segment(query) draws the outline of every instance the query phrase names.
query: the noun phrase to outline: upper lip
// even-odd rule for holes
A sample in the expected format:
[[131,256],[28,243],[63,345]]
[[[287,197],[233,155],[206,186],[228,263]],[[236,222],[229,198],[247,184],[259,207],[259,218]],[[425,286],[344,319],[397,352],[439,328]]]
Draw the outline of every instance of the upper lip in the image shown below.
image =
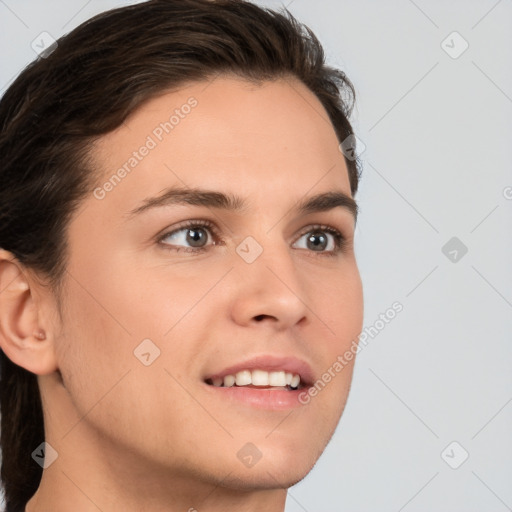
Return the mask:
[[238,371],[247,370],[259,369],[267,371],[283,371],[299,375],[303,385],[311,385],[314,379],[312,369],[308,363],[295,357],[268,355],[260,355],[217,371],[206,376],[205,379],[212,379],[216,377],[224,377],[227,375],[235,375]]

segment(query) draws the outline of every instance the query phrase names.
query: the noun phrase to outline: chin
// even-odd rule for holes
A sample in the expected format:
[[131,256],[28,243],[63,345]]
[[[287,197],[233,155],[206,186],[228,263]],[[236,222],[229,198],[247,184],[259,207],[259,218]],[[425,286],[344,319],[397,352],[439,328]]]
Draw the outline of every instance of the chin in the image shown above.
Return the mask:
[[278,447],[269,445],[261,448],[261,458],[252,460],[252,465],[246,464],[242,461],[236,460],[233,470],[228,477],[224,480],[222,485],[240,490],[289,488],[303,479],[312,470],[323,450],[313,448],[311,441],[301,450],[296,443],[295,447],[283,446]]
[[[270,467],[269,463],[264,465],[261,461],[255,466],[249,469],[242,470],[238,468],[221,481],[220,486],[240,491],[266,490],[277,489],[286,489],[296,484],[306,477],[315,465],[316,460],[300,468],[296,467],[285,467],[279,464],[275,467]],[[262,464],[258,469],[260,463]]]

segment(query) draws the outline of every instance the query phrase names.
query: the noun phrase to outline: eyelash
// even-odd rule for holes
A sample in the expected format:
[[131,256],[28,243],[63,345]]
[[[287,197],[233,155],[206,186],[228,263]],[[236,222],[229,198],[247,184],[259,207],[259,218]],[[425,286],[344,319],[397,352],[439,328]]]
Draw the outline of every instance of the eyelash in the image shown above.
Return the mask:
[[[189,247],[173,246],[162,241],[170,236],[183,230],[197,227],[209,229],[215,240],[213,245],[224,245],[225,241],[220,235],[216,225],[208,220],[189,220],[180,226],[172,230],[165,233],[158,238],[157,242],[161,244],[167,249],[171,251],[192,253],[196,254],[204,252],[210,249],[212,244],[202,247],[195,248]],[[338,230],[330,226],[322,224],[316,224],[309,226],[299,235],[298,239],[309,233],[316,231],[322,231],[330,234],[334,237],[335,249],[330,251],[308,251],[320,256],[332,257],[336,256],[345,249],[346,244],[346,240],[343,234]]]

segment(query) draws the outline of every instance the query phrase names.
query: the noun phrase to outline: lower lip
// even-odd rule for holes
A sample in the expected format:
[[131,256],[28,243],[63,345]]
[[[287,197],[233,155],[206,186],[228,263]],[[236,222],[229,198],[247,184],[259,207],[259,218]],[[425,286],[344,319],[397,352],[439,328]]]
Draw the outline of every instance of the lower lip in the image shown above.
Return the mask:
[[220,397],[233,402],[237,402],[257,408],[269,410],[283,410],[300,407],[306,404],[299,402],[299,397],[307,394],[307,388],[292,390],[260,389],[233,386],[231,387],[221,387],[205,384],[210,391]]

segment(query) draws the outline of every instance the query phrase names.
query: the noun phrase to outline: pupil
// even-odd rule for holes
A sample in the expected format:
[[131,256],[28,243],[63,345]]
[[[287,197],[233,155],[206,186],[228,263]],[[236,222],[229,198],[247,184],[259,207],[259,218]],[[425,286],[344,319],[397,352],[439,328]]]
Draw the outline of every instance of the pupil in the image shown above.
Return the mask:
[[327,245],[327,237],[323,234],[320,232],[315,232],[317,233],[312,233],[308,238],[308,248],[309,248],[316,251],[325,249]]
[[199,247],[203,246],[206,239],[205,233],[204,229],[200,228],[194,229],[189,229],[187,233],[187,241],[190,245],[195,247]]

